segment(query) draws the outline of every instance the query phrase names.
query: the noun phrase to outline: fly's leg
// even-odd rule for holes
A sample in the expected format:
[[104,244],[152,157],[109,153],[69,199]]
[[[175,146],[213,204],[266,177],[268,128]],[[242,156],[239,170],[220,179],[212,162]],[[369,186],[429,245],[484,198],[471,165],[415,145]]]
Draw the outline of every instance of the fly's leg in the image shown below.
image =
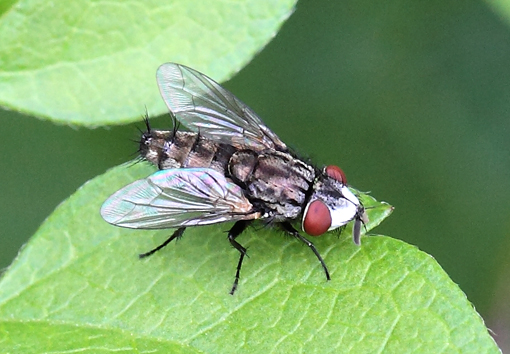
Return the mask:
[[240,220],[235,223],[233,227],[229,230],[228,235],[228,239],[232,246],[240,252],[240,256],[237,267],[235,278],[230,294],[233,295],[237,288],[240,276],[240,272],[243,260],[246,254],[246,248],[239,244],[235,239],[238,236],[242,233],[251,222],[251,220]]
[[163,248],[173,240],[182,236],[186,228],[184,227],[180,227],[182,228],[177,229],[169,238],[160,245],[153,249],[145,253],[140,254],[138,258],[144,258],[149,256],[153,254]]
[[297,230],[289,223],[287,222],[282,222],[284,223],[280,223],[280,225],[284,231],[288,233],[296,238],[308,246],[314,253],[320,262],[325,272],[328,282],[331,278],[329,272],[325,263],[323,259],[311,241],[307,240],[305,237],[301,236]]

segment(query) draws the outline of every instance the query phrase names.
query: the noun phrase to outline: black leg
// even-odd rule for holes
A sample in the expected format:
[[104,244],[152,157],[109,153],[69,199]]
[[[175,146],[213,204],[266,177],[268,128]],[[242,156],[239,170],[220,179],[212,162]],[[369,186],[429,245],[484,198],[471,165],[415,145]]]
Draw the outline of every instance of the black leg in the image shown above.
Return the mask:
[[240,256],[237,267],[235,278],[230,294],[233,295],[237,288],[240,276],[240,272],[243,260],[246,254],[246,249],[237,242],[235,238],[241,234],[251,222],[251,220],[242,220],[236,222],[233,227],[229,230],[228,235],[228,239],[232,246],[240,252]]
[[139,258],[144,258],[149,256],[153,254],[164,247],[168,244],[173,240],[182,236],[186,228],[184,227],[180,227],[182,228],[177,229],[167,240],[160,245],[153,249],[145,253],[139,255]]
[[325,272],[327,280],[331,279],[326,265],[324,261],[315,247],[312,242],[311,242],[304,237],[299,234],[299,233],[291,224],[287,222],[284,222],[279,224],[282,228],[282,229],[302,242],[308,246],[314,253],[320,262]]

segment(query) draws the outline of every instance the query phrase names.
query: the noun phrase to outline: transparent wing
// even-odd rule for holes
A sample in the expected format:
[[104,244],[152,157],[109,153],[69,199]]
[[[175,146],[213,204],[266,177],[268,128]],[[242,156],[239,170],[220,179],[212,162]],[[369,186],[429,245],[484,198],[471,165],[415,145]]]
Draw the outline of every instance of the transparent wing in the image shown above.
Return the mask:
[[136,181],[116,192],[105,201],[101,209],[101,214],[104,220],[113,225],[130,228],[141,229],[155,229],[174,228],[184,226],[204,225],[227,221],[246,220],[260,218],[260,213],[253,211],[253,206],[245,197],[241,188],[232,182],[227,180],[223,175],[211,169],[197,168],[195,169],[180,169],[162,170],[155,173],[147,178]]
[[248,148],[258,151],[269,148],[284,151],[288,150],[286,146],[270,129],[265,126],[261,120],[251,109],[232,94],[210,78],[188,67],[173,63],[165,63],[158,68],[157,79],[161,94],[168,108],[182,124],[192,131],[197,132],[216,141],[230,144],[238,148]]

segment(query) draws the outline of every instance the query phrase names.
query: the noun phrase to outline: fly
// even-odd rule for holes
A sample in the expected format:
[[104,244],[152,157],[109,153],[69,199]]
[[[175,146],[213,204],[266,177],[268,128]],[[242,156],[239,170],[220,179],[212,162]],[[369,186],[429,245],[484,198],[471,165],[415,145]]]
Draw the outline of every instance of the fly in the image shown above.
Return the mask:
[[349,189],[344,172],[338,166],[328,166],[320,169],[298,158],[261,120],[253,111],[230,92],[205,75],[180,64],[167,63],[158,67],[157,80],[161,94],[173,117],[188,128],[190,132],[179,131],[177,123],[171,131],[153,130],[146,116],[147,131],[143,133],[140,142],[140,156],[161,169],[149,177],[134,182],[116,192],[106,200],[101,209],[102,218],[112,225],[137,229],[177,229],[163,244],[140,256],[141,258],[151,255],[182,235],[187,227],[205,225],[231,221],[235,222],[228,234],[229,243],[240,253],[233,285],[230,294],[235,294],[246,249],[236,239],[253,221],[259,219],[277,226],[309,247],[321,263],[328,281],[330,277],[326,264],[313,244],[295,229],[292,222],[300,220],[302,230],[313,237],[345,225],[354,219],[353,238],[355,244],[360,245],[360,226],[368,221],[363,205]]

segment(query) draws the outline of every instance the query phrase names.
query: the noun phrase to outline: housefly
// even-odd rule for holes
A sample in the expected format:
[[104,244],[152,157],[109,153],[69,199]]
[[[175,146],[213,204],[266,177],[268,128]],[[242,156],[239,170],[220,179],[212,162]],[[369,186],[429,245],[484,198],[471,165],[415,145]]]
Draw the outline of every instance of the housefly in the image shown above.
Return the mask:
[[298,158],[261,120],[251,109],[231,93],[207,76],[185,66],[167,62],[157,69],[157,80],[161,94],[173,117],[191,131],[179,131],[177,123],[171,131],[153,130],[146,116],[147,131],[142,134],[139,148],[141,157],[157,166],[160,170],[148,177],[134,182],[116,192],[106,200],[101,209],[101,215],[108,223],[122,227],[138,229],[176,229],[164,243],[139,257],[151,255],[182,235],[187,227],[235,221],[228,233],[228,241],[240,254],[233,285],[230,294],[234,293],[238,285],[242,263],[247,251],[236,239],[254,220],[260,219],[281,229],[307,245],[320,262],[329,281],[330,277],[326,264],[313,244],[295,229],[292,222],[300,220],[302,230],[312,236],[318,236],[354,221],[353,232],[354,243],[360,245],[360,226],[368,221],[363,205],[349,189],[343,170],[333,165],[320,169]]

